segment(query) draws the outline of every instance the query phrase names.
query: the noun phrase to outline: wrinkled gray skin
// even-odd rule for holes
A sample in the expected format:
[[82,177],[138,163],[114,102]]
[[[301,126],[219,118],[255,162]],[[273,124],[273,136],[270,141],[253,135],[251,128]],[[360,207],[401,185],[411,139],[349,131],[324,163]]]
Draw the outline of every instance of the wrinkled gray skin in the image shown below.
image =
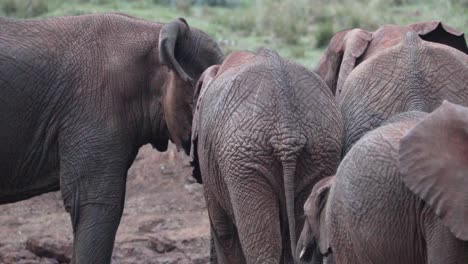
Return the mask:
[[166,150],[169,139],[188,152],[190,140],[194,84],[205,69],[222,61],[222,54],[215,41],[200,31],[189,28],[183,19],[164,24],[142,20],[119,14],[102,14],[35,20],[17,20],[0,18],[0,92],[2,100],[0,104],[0,204],[19,201],[47,192],[61,190],[66,210],[70,212],[74,234],[73,263],[110,263],[114,239],[123,210],[127,171],[134,159],[140,146],[150,142],[159,150]]
[[340,101],[343,85],[345,81],[354,68],[365,61],[399,44],[408,32],[415,32],[419,37],[425,41],[442,44],[456,49],[468,55],[468,48],[463,33],[439,21],[424,21],[407,25],[398,25],[388,24],[384,25],[372,32],[358,28],[349,29],[341,31],[335,34],[330,41],[315,70],[323,79],[336,97],[337,101]]
[[424,41],[414,31],[408,31],[401,42],[385,51],[373,56],[356,67],[345,81],[339,103],[344,118],[345,130],[344,153],[348,152],[353,144],[367,132],[378,127],[389,118],[399,113],[411,111],[431,112],[439,106],[444,99],[457,104],[468,106],[468,55],[458,50],[445,45]]
[[263,50],[257,54],[246,52],[234,52],[226,58],[222,65],[209,68],[200,80],[201,93],[193,124],[194,155],[199,162],[210,220],[213,231],[218,263],[293,263],[292,254],[295,250],[296,238],[303,224],[302,208],[309,191],[318,180],[334,173],[339,161],[342,138],[342,120],[331,93],[323,82],[316,74],[297,64],[283,59],[273,51]]
[[304,249],[303,259],[307,264],[316,244],[320,245],[321,254],[326,254],[326,259],[338,264],[396,263],[461,264],[468,260],[468,226],[466,220],[468,216],[468,196],[466,192],[468,185],[468,160],[466,153],[468,146],[468,108],[445,102],[431,114],[419,112],[407,112],[394,117],[385,125],[367,134],[355,144],[340,165],[336,175],[322,180],[314,188],[305,205],[307,220],[298,243],[298,253]]

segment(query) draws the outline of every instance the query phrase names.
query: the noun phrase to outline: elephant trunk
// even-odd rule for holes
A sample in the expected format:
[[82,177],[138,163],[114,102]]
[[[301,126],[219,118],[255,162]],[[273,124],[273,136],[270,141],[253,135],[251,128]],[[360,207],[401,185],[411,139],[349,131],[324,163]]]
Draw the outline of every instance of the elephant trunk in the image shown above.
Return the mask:
[[284,186],[286,203],[286,207],[288,222],[290,236],[291,254],[294,260],[294,263],[297,263],[295,256],[296,248],[296,227],[295,210],[294,206],[295,202],[295,186],[294,181],[295,175],[296,163],[295,159],[293,160],[282,161],[283,168]]

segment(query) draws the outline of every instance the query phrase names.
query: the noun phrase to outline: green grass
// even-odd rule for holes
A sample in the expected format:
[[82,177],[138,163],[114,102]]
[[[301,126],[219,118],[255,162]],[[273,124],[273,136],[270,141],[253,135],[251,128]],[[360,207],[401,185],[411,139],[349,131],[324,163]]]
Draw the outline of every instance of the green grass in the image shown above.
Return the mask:
[[[354,27],[361,27],[368,30],[374,30],[384,24],[405,24],[428,20],[440,20],[464,32],[468,27],[468,0],[449,0],[445,1],[431,0],[349,0],[240,0],[240,4],[228,7],[196,6],[190,5],[189,0],[25,0],[0,0],[0,14],[19,17],[42,17],[72,15],[88,13],[121,12],[138,17],[161,22],[166,22],[178,17],[185,17],[190,25],[201,29],[217,38],[226,52],[234,50],[250,50],[255,51],[261,48],[269,48],[277,50],[282,56],[298,61],[308,67],[315,65],[332,35],[339,30]],[[176,1],[180,4],[166,4],[172,1]]]

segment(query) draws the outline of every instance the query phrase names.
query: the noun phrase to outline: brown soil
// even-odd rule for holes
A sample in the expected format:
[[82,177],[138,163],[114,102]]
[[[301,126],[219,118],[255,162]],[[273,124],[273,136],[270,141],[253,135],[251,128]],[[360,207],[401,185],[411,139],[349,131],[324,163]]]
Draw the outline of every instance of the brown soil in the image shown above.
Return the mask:
[[[209,224],[201,186],[192,180],[188,157],[175,151],[172,145],[167,152],[160,153],[148,146],[143,146],[128,174],[126,199],[124,212],[117,234],[112,260],[113,264],[142,263],[209,263]],[[68,214],[64,210],[60,192],[50,193],[17,203],[0,206],[0,263],[21,263],[25,264],[54,263],[66,263],[70,260],[72,237],[71,221]]]

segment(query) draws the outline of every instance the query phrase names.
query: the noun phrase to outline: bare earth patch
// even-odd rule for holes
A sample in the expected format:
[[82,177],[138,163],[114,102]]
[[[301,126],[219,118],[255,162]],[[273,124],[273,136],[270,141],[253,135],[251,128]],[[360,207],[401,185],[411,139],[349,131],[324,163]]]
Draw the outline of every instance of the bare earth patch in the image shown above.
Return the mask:
[[[172,144],[167,152],[160,153],[148,146],[142,147],[128,175],[125,208],[116,239],[112,260],[113,264],[180,263],[204,264],[209,262],[209,223],[201,186],[191,179],[191,169],[188,158],[183,153],[176,153]],[[71,257],[72,233],[70,218],[64,210],[60,192],[50,193],[17,203],[0,206],[0,263],[39,264],[68,263]]]

